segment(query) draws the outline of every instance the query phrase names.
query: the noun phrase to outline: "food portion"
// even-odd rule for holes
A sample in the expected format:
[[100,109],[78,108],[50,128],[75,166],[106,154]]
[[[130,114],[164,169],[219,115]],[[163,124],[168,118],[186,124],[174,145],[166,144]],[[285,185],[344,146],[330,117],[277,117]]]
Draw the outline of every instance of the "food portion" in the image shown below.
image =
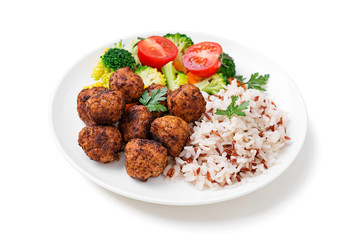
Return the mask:
[[186,69],[197,76],[202,77],[209,77],[217,72],[221,66],[221,62],[219,61],[219,57],[222,52],[222,47],[218,43],[212,42],[201,42],[189,47],[185,54],[183,58],[183,63]]
[[127,172],[129,176],[135,179],[145,182],[151,177],[158,177],[164,170],[166,166],[167,162],[167,149],[158,142],[152,140],[135,138],[126,144],[125,151],[125,156],[126,158],[125,163],[125,167]]
[[109,85],[111,90],[120,91],[124,93],[126,103],[130,103],[137,102],[140,98],[143,92],[144,88],[144,84],[140,76],[133,72],[129,67],[124,67],[126,68],[120,68],[115,71],[111,76],[109,81]]
[[100,87],[95,87],[88,89],[88,88],[81,90],[77,97],[77,108],[78,114],[81,120],[87,125],[92,125],[96,124],[88,115],[88,114],[86,110],[86,103],[88,99],[100,91],[106,90],[106,88]]
[[138,42],[137,47],[137,55],[142,65],[146,65],[155,68],[159,69],[169,62],[174,60],[178,53],[178,49],[174,43],[166,38],[159,36],[152,36]]
[[163,69],[161,69],[167,81],[167,85],[170,90],[174,90],[180,87],[180,86],[188,83],[188,77],[183,72],[179,71],[176,70],[173,64],[173,62],[170,62],[161,68]]
[[189,123],[198,120],[205,111],[206,102],[203,96],[200,91],[195,85],[185,84],[170,93],[167,99],[167,103],[169,111],[174,115],[179,117]]
[[234,58],[229,53],[225,53],[219,43],[207,41],[195,42],[187,35],[179,33],[168,33],[164,35],[133,39],[127,49],[121,41],[110,48],[105,49],[91,75],[96,82],[84,88],[77,96],[77,109],[79,117],[87,126],[80,131],[78,142],[89,158],[103,163],[119,160],[119,152],[125,147],[125,168],[129,176],[144,182],[151,178],[162,174],[168,179],[174,179],[179,176],[192,183],[199,189],[209,188],[217,189],[245,182],[252,177],[265,172],[270,167],[275,164],[277,156],[290,139],[286,133],[287,117],[265,93],[270,74],[253,73],[247,78],[237,72]]
[[125,107],[125,98],[124,94],[120,91],[112,91],[108,89],[98,92],[89,98],[85,103],[86,107],[86,111],[89,118],[96,124],[103,124],[105,125],[110,124],[114,124],[119,121],[124,111]]
[[236,75],[236,66],[234,61],[232,57],[228,54],[223,52],[223,53],[220,54],[219,59],[221,63],[221,65],[217,73],[221,73],[224,77],[226,79],[230,78]]
[[79,144],[85,152],[90,159],[104,163],[110,162],[115,160],[119,160],[119,156],[118,153],[120,150],[122,142],[122,137],[120,131],[114,126],[86,126],[80,131],[78,139]]
[[186,52],[187,49],[194,44],[194,43],[191,38],[184,34],[176,33],[169,33],[163,36],[168,39],[174,43],[178,49],[178,53],[176,57],[173,62],[173,64],[177,71],[181,71],[182,72],[187,73],[187,69],[184,67],[183,62],[183,57]]
[[179,175],[184,177],[185,181],[192,182],[199,189],[207,188],[218,189],[226,186],[230,186],[240,182],[245,182],[252,177],[264,173],[267,169],[275,164],[277,156],[290,139],[286,134],[287,119],[286,114],[277,107],[275,103],[259,90],[245,90],[234,82],[216,95],[203,94],[207,102],[205,114],[195,123],[189,143],[175,160],[175,164],[167,166],[164,175],[173,178]]
[[166,86],[166,79],[163,74],[156,69],[148,66],[139,66],[135,71],[136,74],[140,76],[146,88],[152,84],[156,84]]
[[168,155],[175,157],[179,155],[186,143],[189,137],[190,133],[190,126],[182,119],[178,117],[174,116],[165,116],[160,118],[155,119],[151,125],[150,132],[153,139],[161,143],[168,151]]
[[198,85],[201,90],[213,95],[232,81],[236,75],[234,59],[228,54],[223,52],[222,47],[219,43],[211,42],[204,42],[194,43],[190,36],[182,33],[168,33],[162,36],[151,36],[146,38],[140,37],[132,40],[126,48],[122,41],[116,44],[112,47],[106,49],[93,71],[92,76],[96,82],[85,88],[100,87],[104,87],[109,88],[109,82],[110,78],[117,69],[121,68],[128,67],[142,78],[144,86],[147,87],[153,83],[167,86],[170,90],[174,90],[185,84],[191,84]]
[[150,128],[153,117],[150,111],[143,105],[134,105],[127,109],[124,114],[119,123],[119,129],[123,136],[124,142],[127,142],[134,138],[147,139],[150,135]]
[[101,57],[102,61],[105,67],[109,68],[115,71],[120,68],[123,68],[128,67],[133,70],[135,65],[135,60],[132,56],[130,52],[124,49],[120,48],[111,48],[102,56]]
[[207,78],[201,80],[194,83],[192,84],[194,85],[200,89],[200,90],[205,92],[209,94],[215,94],[219,91],[224,88],[224,87],[227,83],[227,79],[224,74],[220,73],[217,73]]
[[134,69],[136,64],[136,60],[132,54],[132,53],[124,49],[124,45],[121,40],[120,42],[115,44],[112,48],[106,48],[102,56],[101,55],[97,64],[94,68],[91,76],[97,82],[91,85],[85,87],[85,88],[100,87],[104,87],[109,88],[109,80],[111,75],[119,68],[128,67]]

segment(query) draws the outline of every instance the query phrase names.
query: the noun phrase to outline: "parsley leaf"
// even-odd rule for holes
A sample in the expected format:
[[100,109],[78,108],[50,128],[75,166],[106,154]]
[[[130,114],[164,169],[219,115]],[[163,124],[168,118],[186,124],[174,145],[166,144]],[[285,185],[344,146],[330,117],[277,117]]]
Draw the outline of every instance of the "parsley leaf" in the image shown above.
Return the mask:
[[250,79],[246,82],[245,83],[246,78],[241,75],[239,75],[235,76],[235,78],[239,83],[240,81],[241,85],[247,84],[247,88],[250,89],[256,89],[262,91],[267,91],[265,90],[267,89],[263,88],[267,83],[270,76],[269,74],[261,75],[258,74],[260,73],[252,73]]
[[140,103],[147,107],[150,112],[156,111],[160,111],[164,112],[167,111],[167,108],[159,103],[159,101],[166,101],[167,98],[164,96],[167,92],[167,88],[165,87],[164,87],[160,89],[156,89],[152,91],[151,95],[149,95],[149,93],[146,89],[139,100]]
[[228,106],[226,110],[216,109],[216,110],[215,114],[220,115],[225,115],[229,117],[230,120],[232,116],[233,115],[242,116],[246,116],[246,114],[242,111],[247,109],[249,105],[249,101],[244,102],[239,105],[235,105],[235,103],[239,98],[239,96],[232,96],[232,101],[230,105]]

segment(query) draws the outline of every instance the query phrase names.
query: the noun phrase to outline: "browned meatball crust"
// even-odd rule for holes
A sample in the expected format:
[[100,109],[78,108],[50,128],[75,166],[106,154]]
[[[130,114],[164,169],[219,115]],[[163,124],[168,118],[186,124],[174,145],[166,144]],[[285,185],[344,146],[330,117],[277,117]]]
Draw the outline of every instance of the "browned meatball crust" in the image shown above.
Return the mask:
[[156,177],[160,175],[164,170],[166,166],[167,162],[167,152],[166,148],[159,143],[155,141],[151,140],[135,138],[128,142],[125,148],[125,156],[126,158],[125,163],[125,167],[127,172],[129,176],[135,179],[145,182],[151,177]]
[[[166,98],[171,91],[172,90],[169,90],[166,86],[158,84],[154,84],[154,83],[152,84],[145,89],[149,92],[149,96],[155,89],[161,89],[165,87],[166,88],[167,88],[167,94],[165,96]],[[150,113],[152,114],[154,119],[160,117],[164,115],[164,112],[160,111],[154,111]],[[159,105],[160,104],[164,106],[167,107],[167,102],[165,101],[159,101]]]
[[200,91],[195,85],[186,84],[181,86],[177,89],[173,91],[168,95],[167,102],[169,112],[176,116],[177,116],[189,123],[198,120],[203,113],[205,112],[206,108],[206,102]]
[[177,157],[183,149],[190,135],[190,125],[180,118],[175,116],[166,116],[155,119],[151,125],[150,132],[153,139],[163,144],[168,151],[169,156]]
[[92,96],[96,94],[100,91],[106,90],[106,88],[100,87],[92,87],[94,88],[84,89],[81,91],[80,92],[77,97],[77,108],[78,114],[81,120],[87,125],[92,125],[96,124],[88,115],[86,111],[86,101]]
[[119,123],[119,130],[121,131],[124,141],[127,142],[134,138],[139,138],[144,139],[149,138],[150,134],[150,129],[151,123],[153,118],[151,112],[143,105],[134,105],[127,109],[124,114]]
[[124,111],[126,105],[124,96],[122,92],[118,91],[112,91],[107,89],[97,93],[91,97],[86,101],[86,111],[90,119],[97,124],[113,124],[119,121]]
[[109,162],[116,160],[119,160],[119,155],[116,153],[120,150],[122,142],[122,137],[120,131],[114,126],[86,126],[80,131],[78,141],[79,144],[85,152],[90,159],[104,163]]
[[109,85],[111,90],[122,91],[124,94],[126,103],[130,103],[137,102],[140,98],[141,97],[144,90],[144,84],[141,77],[132,71],[129,67],[124,67],[126,68],[120,68],[114,72],[111,76],[109,81]]

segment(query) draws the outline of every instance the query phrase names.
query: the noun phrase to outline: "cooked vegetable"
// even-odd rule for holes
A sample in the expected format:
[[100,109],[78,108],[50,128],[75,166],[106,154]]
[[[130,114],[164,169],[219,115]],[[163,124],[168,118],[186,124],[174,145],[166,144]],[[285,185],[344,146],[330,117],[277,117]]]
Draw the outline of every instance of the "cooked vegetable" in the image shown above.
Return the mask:
[[148,66],[139,66],[135,71],[135,73],[139,75],[142,79],[145,86],[149,86],[153,83],[163,85],[167,86],[166,85],[166,80],[163,74],[156,69],[157,68],[152,68]]
[[174,43],[168,39],[158,36],[152,36],[140,41],[137,45],[138,52],[137,53],[139,59],[142,64],[159,69],[169,62],[174,60],[178,53],[178,49]]
[[[102,60],[102,58],[101,56],[97,64],[94,68],[91,76],[97,82],[91,85],[83,87],[85,88],[100,87],[104,87],[109,88],[109,81],[110,77],[114,72],[115,71],[110,68],[106,67],[105,66]],[[117,43],[115,43],[113,48],[117,48],[121,49],[124,48],[125,45],[123,44],[121,40]],[[102,56],[107,52],[108,52],[109,48],[106,48]]]
[[136,40],[132,40],[128,48],[127,49],[132,55],[134,57],[136,65],[141,65],[141,63],[137,55],[138,49],[137,45],[140,40],[141,39],[134,39]]
[[216,109],[216,110],[215,114],[220,115],[225,115],[229,117],[230,120],[232,116],[233,115],[242,116],[246,116],[246,114],[242,111],[248,109],[249,103],[249,101],[246,101],[239,104],[241,105],[235,105],[235,103],[239,98],[239,96],[232,96],[232,101],[230,105],[228,106],[226,110]]
[[235,76],[236,72],[235,68],[235,63],[232,57],[231,57],[227,54],[223,52],[223,53],[220,54],[219,59],[221,63],[221,65],[218,71],[216,72],[221,73],[222,73],[226,79]]
[[202,91],[206,92],[210,94],[214,94],[218,92],[220,89],[224,89],[224,86],[227,84],[226,79],[222,73],[216,73],[216,74],[199,82],[194,84],[196,86]]
[[184,66],[182,61],[183,59],[183,57],[187,49],[194,44],[191,38],[184,34],[178,33],[169,33],[165,35],[164,36],[164,37],[170,40],[175,44],[178,49],[178,53],[173,63],[176,70],[181,71],[185,73],[187,73],[187,69]]
[[164,37],[172,41],[177,47],[180,54],[184,55],[187,49],[194,44],[191,38],[184,34],[177,33],[173,34],[171,33],[167,33],[169,34],[164,35]]
[[[109,81],[110,77],[114,72],[112,69],[105,67],[104,63],[103,63],[101,58],[100,58],[97,64],[94,68],[91,76],[97,82],[89,86],[84,87],[86,88],[99,87],[104,87],[109,88]],[[105,53],[109,50],[107,49],[106,48]]]
[[141,103],[148,108],[150,112],[157,111],[161,111],[163,112],[167,111],[167,108],[158,102],[161,101],[166,101],[167,97],[164,96],[167,94],[167,89],[168,88],[164,87],[160,89],[154,89],[151,94],[150,96],[149,93],[146,89],[144,92],[142,95],[142,96],[139,101]]
[[183,58],[183,63],[187,70],[192,73],[198,76],[203,77],[209,77],[217,72],[221,66],[221,62],[219,61],[219,57],[222,52],[222,47],[218,43],[212,42],[202,42],[194,45],[188,48]]
[[188,79],[186,75],[183,72],[177,71],[173,65],[173,62],[169,62],[164,66],[162,67],[162,71],[167,81],[167,85],[170,90],[174,90],[183,85],[188,83]]
[[126,104],[125,108],[124,112],[125,111],[131,107],[139,103],[135,102],[133,103]]
[[243,88],[245,91],[246,89],[245,83],[244,85],[242,82],[238,81],[237,80],[235,77],[231,77],[229,78],[228,79],[229,84],[232,84],[233,81],[236,81],[237,82],[237,86]]
[[256,89],[262,91],[267,91],[265,90],[267,89],[263,88],[267,83],[268,80],[270,76],[269,74],[261,75],[258,74],[260,73],[252,73],[250,79],[246,82],[245,83],[246,78],[241,75],[239,75],[235,76],[235,79],[242,85],[246,84],[248,89]]
[[103,61],[105,67],[109,68],[115,71],[120,68],[127,67],[132,68],[130,69],[134,70],[135,63],[135,59],[134,58],[129,51],[126,50],[121,48],[110,48],[102,57],[101,55],[102,63]]
[[189,72],[186,74],[188,78],[188,83],[191,84],[195,84],[205,79],[206,78],[200,77],[195,75],[190,72]]
[[186,74],[188,73],[187,69],[185,68],[182,62],[182,59],[181,61],[177,59],[179,55],[179,53],[173,62],[173,64],[174,66],[177,71],[180,71]]
[[83,89],[89,89],[95,87],[106,87],[102,82],[98,81],[93,84],[83,87]]

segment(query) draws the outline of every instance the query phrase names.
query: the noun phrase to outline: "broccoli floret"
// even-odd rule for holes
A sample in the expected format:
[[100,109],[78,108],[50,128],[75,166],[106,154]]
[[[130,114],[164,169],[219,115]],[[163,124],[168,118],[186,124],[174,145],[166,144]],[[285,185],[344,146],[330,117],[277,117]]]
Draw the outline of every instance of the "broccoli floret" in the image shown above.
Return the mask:
[[220,89],[224,89],[224,86],[227,84],[226,79],[222,73],[216,73],[210,77],[203,80],[195,84],[194,85],[198,87],[201,91],[207,92],[209,94],[213,94],[217,93]]
[[169,33],[163,36],[168,39],[174,43],[177,47],[178,49],[178,53],[174,61],[175,63],[176,61],[176,69],[185,73],[187,72],[186,68],[183,65],[183,57],[187,49],[194,44],[191,38],[184,34],[177,33],[173,34],[171,33]]
[[162,69],[161,69],[167,81],[167,86],[170,90],[174,90],[183,85],[188,83],[188,79],[186,75],[182,72],[176,70],[174,66],[172,61],[170,61],[170,62],[163,66]]
[[105,67],[109,68],[115,71],[120,68],[126,67],[130,67],[133,71],[135,64],[135,60],[133,56],[132,56],[130,52],[124,49],[115,47],[116,48],[110,48],[102,57],[101,55],[102,63],[103,61]]
[[236,69],[235,63],[232,57],[231,57],[227,54],[226,53],[222,53],[220,56],[220,61],[222,62],[221,66],[217,72],[218,73],[222,73],[224,76],[228,84],[228,80],[227,79],[236,75],[236,72],[235,67]]
[[[99,87],[104,87],[109,88],[109,81],[110,77],[114,72],[114,70],[110,68],[105,66],[102,58],[109,50],[109,48],[107,48],[104,52],[104,53],[100,58],[97,64],[94,68],[91,76],[96,82],[93,84],[89,86],[84,87],[86,88]],[[119,42],[114,44],[114,48],[122,49],[126,46],[122,43],[121,39]]]
[[166,85],[166,80],[163,74],[156,69],[157,68],[152,68],[148,66],[139,66],[135,71],[135,73],[139,75],[142,79],[145,86],[149,86],[153,83],[163,85],[167,86]]
[[179,53],[180,53],[183,55],[184,55],[187,49],[194,44],[191,38],[184,34],[177,33],[173,34],[169,33],[165,35],[164,36],[164,37],[170,40],[177,46]]

